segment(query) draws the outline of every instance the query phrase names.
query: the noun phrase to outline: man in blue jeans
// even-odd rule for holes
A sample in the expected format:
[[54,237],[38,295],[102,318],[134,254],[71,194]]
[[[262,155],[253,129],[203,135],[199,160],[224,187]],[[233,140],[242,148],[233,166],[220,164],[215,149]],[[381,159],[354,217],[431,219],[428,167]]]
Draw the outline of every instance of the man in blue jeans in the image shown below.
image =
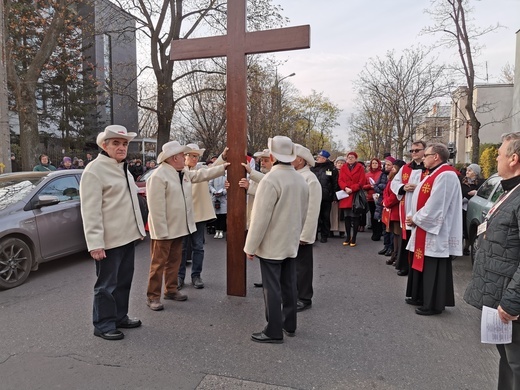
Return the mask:
[[[178,274],[178,289],[180,290],[184,285],[184,281],[186,273],[186,265],[187,259],[191,257],[192,261],[191,276],[193,286],[198,289],[204,288],[204,284],[201,277],[204,257],[204,250],[206,222],[216,218],[209,191],[208,182],[205,181],[192,184],[192,191],[194,218],[197,231],[184,237],[182,251],[182,259]],[[191,170],[197,170],[197,164],[205,149],[201,149],[195,144],[186,144],[190,149],[185,155],[185,165]],[[190,243],[191,245],[191,254],[190,251]]]

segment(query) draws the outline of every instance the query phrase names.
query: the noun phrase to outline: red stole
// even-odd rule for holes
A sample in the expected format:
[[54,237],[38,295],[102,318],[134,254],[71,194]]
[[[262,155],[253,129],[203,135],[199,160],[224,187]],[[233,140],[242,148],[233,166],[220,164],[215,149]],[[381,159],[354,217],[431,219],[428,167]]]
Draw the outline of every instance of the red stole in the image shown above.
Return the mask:
[[[418,188],[419,192],[417,203],[417,211],[419,211],[426,203],[430,196],[433,184],[437,176],[441,173],[448,171],[457,172],[454,168],[446,164],[436,169],[422,184],[420,188]],[[423,272],[426,237],[426,231],[416,225],[416,235],[415,240],[414,255],[412,263],[412,268],[420,272]]]
[[[405,202],[405,198],[407,195],[406,191],[400,200],[399,209],[400,221],[402,229],[402,239],[407,239],[407,232],[405,220],[406,219]],[[404,185],[408,184],[411,174],[413,170],[411,166],[413,162],[409,162],[411,163],[405,165],[401,168],[402,172],[402,178],[401,183]],[[421,180],[423,180],[426,175],[426,171],[423,171],[421,175]]]

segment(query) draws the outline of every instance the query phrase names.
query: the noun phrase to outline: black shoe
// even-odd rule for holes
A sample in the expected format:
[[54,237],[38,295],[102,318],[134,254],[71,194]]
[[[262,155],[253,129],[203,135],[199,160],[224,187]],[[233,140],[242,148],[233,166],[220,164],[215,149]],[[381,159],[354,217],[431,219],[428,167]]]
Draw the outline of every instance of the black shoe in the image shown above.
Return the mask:
[[256,287],[261,288],[263,287],[263,283],[261,282],[259,283],[255,283],[253,284],[255,288]]
[[197,276],[192,278],[192,284],[196,289],[200,289],[204,288],[204,284],[200,276]]
[[410,305],[416,306],[420,306],[424,303],[422,301],[411,299],[413,298],[406,298],[404,302]]
[[385,255],[387,251],[387,248],[383,248],[382,250],[378,251],[378,254],[381,255]]
[[297,301],[297,312],[300,312],[311,308],[312,304],[310,303],[305,303],[301,301]]
[[416,314],[426,316],[437,315],[442,313],[442,312],[438,310],[428,309],[424,307],[419,307],[415,309]]
[[180,291],[184,286],[184,279],[182,279],[179,277],[178,276],[178,281],[177,290]]
[[400,276],[406,276],[408,275],[408,271],[403,270],[399,270],[398,272],[397,270],[397,275]]
[[327,237],[321,237],[320,242],[322,243],[326,243],[327,241]]
[[340,238],[344,238],[345,237],[345,233],[344,232],[340,232],[339,235]]
[[274,343],[279,344],[283,343],[283,338],[279,339],[275,339],[270,337],[261,332],[258,333],[254,333],[251,335],[251,339],[256,342],[263,343]]
[[470,250],[468,249],[464,249],[463,251],[463,255],[465,256],[469,256],[470,254]]
[[106,340],[120,340],[124,338],[124,334],[120,331],[116,329],[106,332],[102,332],[96,329],[94,331],[94,335],[98,337],[102,338]]
[[286,336],[291,337],[295,337],[295,331],[291,332],[287,331],[288,330],[283,329],[283,332]]
[[380,236],[372,235],[371,238],[372,241],[380,241],[381,236],[380,238]]
[[392,256],[392,252],[393,252],[392,250],[388,250],[383,254],[386,256]]
[[138,319],[132,319],[128,318],[124,321],[123,321],[116,325],[117,328],[136,328],[141,326],[142,324],[142,322]]

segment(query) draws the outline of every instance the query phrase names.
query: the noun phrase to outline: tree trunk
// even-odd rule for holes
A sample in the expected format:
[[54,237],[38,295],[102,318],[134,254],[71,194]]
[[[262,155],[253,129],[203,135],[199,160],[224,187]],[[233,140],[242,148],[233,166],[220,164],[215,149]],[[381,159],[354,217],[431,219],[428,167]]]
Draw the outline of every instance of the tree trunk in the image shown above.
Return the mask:
[[157,90],[157,116],[158,126],[156,151],[158,156],[164,144],[170,141],[171,124],[174,110],[173,88],[170,82],[168,85],[162,84],[158,85]]
[[35,95],[35,85],[22,83],[18,89],[19,93],[16,97],[20,130],[21,161],[22,165],[22,170],[32,170],[34,165],[36,165],[37,157],[40,153],[39,148],[38,117]]

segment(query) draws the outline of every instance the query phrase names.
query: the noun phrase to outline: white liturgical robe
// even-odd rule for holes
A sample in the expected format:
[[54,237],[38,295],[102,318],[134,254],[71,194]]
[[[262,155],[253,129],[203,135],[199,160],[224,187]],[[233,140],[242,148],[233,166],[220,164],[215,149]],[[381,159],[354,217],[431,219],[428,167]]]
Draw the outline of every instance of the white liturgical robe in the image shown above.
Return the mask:
[[[430,196],[423,207],[417,211],[417,204],[420,191],[422,184],[430,176],[426,176],[419,184],[411,197],[412,201],[411,211],[413,222],[426,231],[425,256],[441,258],[446,258],[451,255],[456,256],[462,256],[463,242],[462,231],[463,227],[462,222],[462,196],[459,179],[456,173],[452,171],[448,171],[439,174],[433,183]],[[412,252],[414,252],[417,227],[413,227],[411,236],[406,249]]]
[[[394,192],[398,200],[401,200],[404,195],[400,195],[398,192],[400,188],[404,185],[402,178],[403,169],[401,168],[390,183],[392,192]],[[400,217],[400,221],[405,221],[406,215],[410,213],[412,208],[412,193],[407,191],[405,198],[405,205],[404,209],[405,211],[405,215]],[[420,169],[415,169],[411,171],[410,177],[408,181],[409,184],[418,184],[421,182],[421,178],[423,171]],[[406,226],[406,230],[410,230],[410,227]],[[401,207],[400,209],[399,209],[401,214]]]

